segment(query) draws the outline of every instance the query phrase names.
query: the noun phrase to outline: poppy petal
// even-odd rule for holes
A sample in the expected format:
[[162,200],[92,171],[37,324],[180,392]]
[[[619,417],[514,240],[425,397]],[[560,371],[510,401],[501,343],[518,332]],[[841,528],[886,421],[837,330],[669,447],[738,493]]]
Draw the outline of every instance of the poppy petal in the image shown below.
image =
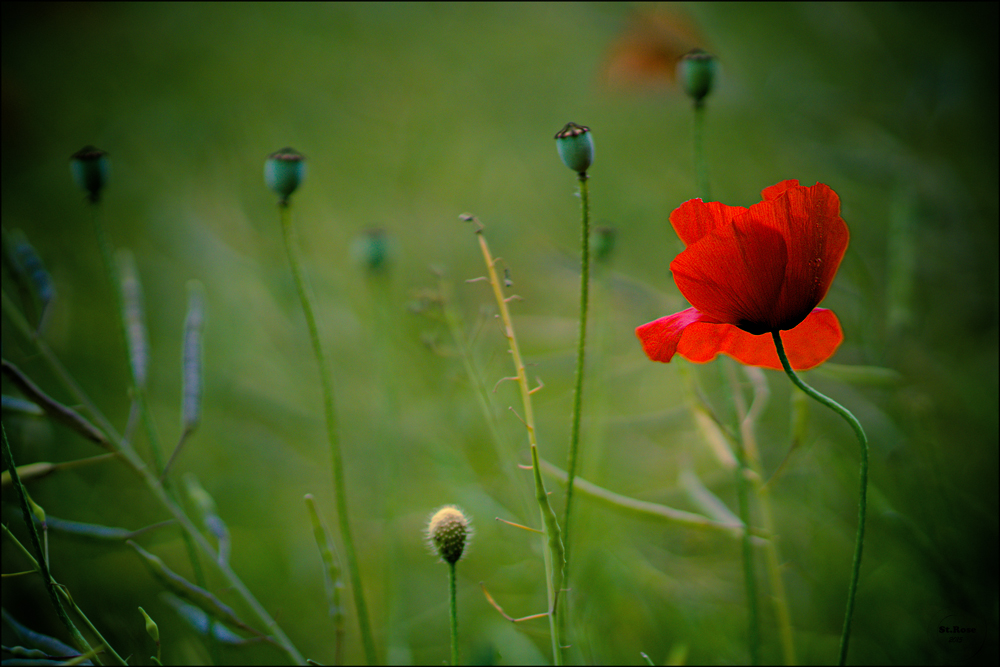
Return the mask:
[[683,311],[661,318],[643,325],[636,329],[636,334],[640,341],[645,352],[650,360],[666,363],[670,361],[675,353],[682,335],[687,327],[706,318],[704,314],[693,308],[689,308]]
[[[753,335],[729,324],[717,324],[695,319],[681,333],[680,339],[675,345],[674,351],[690,361],[704,363],[712,360],[720,353],[724,353],[747,365],[783,370],[773,342],[771,335]],[[808,370],[826,361],[835,353],[843,339],[843,334],[836,315],[828,309],[817,308],[796,327],[781,334],[784,348],[794,370]]]
[[832,282],[848,244],[849,234],[846,225],[839,215],[840,205],[838,196],[826,185],[819,183],[809,188],[793,185],[795,181],[785,181],[764,191],[765,201],[755,204],[740,220],[758,227],[775,230],[783,237],[787,250],[787,261],[780,297],[773,303],[769,318],[772,330],[789,330],[798,325],[824,298]]
[[729,224],[714,230],[690,246],[674,259],[670,267],[677,285],[681,292],[695,308],[716,320],[737,326],[753,334],[760,334],[774,329],[774,312],[782,291],[788,254],[785,240],[779,231],[762,225],[744,215]]
[[792,188],[800,187],[798,179],[789,179],[764,189],[762,192],[762,197],[764,201],[775,199],[786,191]]
[[684,203],[670,214],[670,222],[678,235],[686,246],[692,245],[709,233],[718,228],[728,224],[737,216],[748,211],[745,207],[724,205],[718,202],[704,202],[700,199],[693,199]]

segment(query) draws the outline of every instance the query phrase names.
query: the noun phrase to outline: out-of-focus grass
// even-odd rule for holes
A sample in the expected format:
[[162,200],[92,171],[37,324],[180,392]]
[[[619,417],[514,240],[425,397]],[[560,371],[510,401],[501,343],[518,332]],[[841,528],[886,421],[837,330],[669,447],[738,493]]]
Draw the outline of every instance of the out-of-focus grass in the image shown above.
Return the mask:
[[[465,210],[478,215],[522,298],[512,311],[524,354],[547,387],[535,395],[541,455],[562,466],[568,435],[575,327],[578,214],[574,177],[559,162],[551,137],[568,119],[591,126],[597,147],[590,188],[595,221],[618,227],[616,254],[595,295],[582,444],[584,476],[617,492],[694,510],[676,480],[687,463],[733,508],[736,491],[692,423],[678,367],[648,363],[632,334],[635,326],[684,306],[666,267],[681,246],[667,223],[670,210],[693,195],[689,102],[668,86],[633,91],[606,84],[606,62],[639,11],[619,5],[3,5],[3,225],[24,230],[53,273],[58,295],[45,337],[119,429],[127,419],[126,361],[84,203],[67,174],[68,155],[89,142],[109,151],[113,174],[102,205],[112,244],[133,249],[145,291],[151,352],[150,397],[165,443],[179,437],[180,353],[188,278],[206,285],[205,386],[203,420],[175,467],[196,472],[232,531],[234,567],[308,657],[333,660],[321,569],[302,495],[312,492],[330,520],[333,512],[318,381],[281,244],[275,202],[261,181],[264,156],[288,144],[307,154],[310,172],[292,207],[337,383],[351,512],[380,655],[395,662],[436,662],[448,654],[446,568],[427,554],[420,535],[431,509],[454,502],[474,516],[477,534],[457,573],[464,659],[525,664],[548,659],[545,621],[511,627],[482,599],[480,580],[513,616],[544,610],[543,562],[535,537],[493,521],[495,516],[534,525],[529,476],[502,452],[525,451],[523,426],[505,408],[519,402],[511,382],[489,395],[503,441],[498,451],[459,358],[434,353],[420,341],[435,335],[441,352],[455,349],[444,325],[405,308],[419,290],[437,288],[431,265],[444,267],[472,342],[472,361],[488,391],[511,367],[483,285],[463,282],[483,273],[471,228],[456,219]],[[895,369],[899,382],[866,387],[814,371],[811,381],[857,413],[872,440],[872,504],[851,652],[851,662],[941,662],[952,658],[937,629],[948,612],[968,613],[995,632],[997,621],[997,114],[996,5],[697,5],[641,9],[692,23],[722,63],[723,79],[708,103],[707,150],[714,199],[751,205],[764,187],[786,178],[826,182],[840,194],[852,242],[827,302],[842,319],[847,338],[834,362]],[[693,663],[746,661],[745,613],[737,542],[618,515],[580,499],[574,526],[569,659],[590,662],[660,661],[681,644]],[[846,426],[814,406],[807,438],[772,491],[800,660],[826,662],[836,654],[856,518],[857,446]],[[141,604],[160,624],[166,661],[205,661],[207,654],[156,596],[158,589],[130,550],[57,539],[51,544],[55,573],[123,655],[153,653],[136,609]],[[164,518],[134,478],[111,464],[63,473],[32,484],[33,497],[56,517],[135,528]],[[95,453],[61,427],[4,415],[19,462],[67,460]],[[371,226],[391,234],[394,252],[381,329],[374,288],[349,254],[353,238]],[[791,388],[783,375],[768,372],[773,397],[758,432],[765,468],[773,472],[788,450]],[[59,634],[37,580],[5,581],[2,604],[38,628]],[[55,393],[58,386],[24,340],[4,323],[3,353]],[[183,573],[187,560],[177,535],[164,530],[144,543]],[[712,401],[725,405],[725,386],[711,365],[696,371]],[[764,659],[780,659],[770,606],[764,604]],[[268,648],[242,649],[231,658],[266,664],[276,658]],[[346,657],[362,655],[349,609]],[[971,661],[994,661],[996,634]],[[4,571],[22,569],[4,545]],[[5,493],[4,522],[18,522]]]

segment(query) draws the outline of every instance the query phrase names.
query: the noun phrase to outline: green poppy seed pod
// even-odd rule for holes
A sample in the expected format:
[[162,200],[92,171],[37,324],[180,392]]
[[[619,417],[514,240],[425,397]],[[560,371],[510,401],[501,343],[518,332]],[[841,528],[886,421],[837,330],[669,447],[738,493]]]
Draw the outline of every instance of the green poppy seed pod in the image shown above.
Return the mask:
[[697,104],[701,104],[712,88],[717,72],[717,59],[701,49],[694,49],[682,57],[678,64],[678,78],[681,82],[685,91]]
[[445,561],[453,565],[462,557],[465,548],[471,536],[471,530],[468,519],[462,511],[456,507],[449,505],[441,508],[434,513],[429,522],[427,532],[428,541],[434,551]]
[[101,191],[106,183],[108,178],[109,167],[106,152],[89,144],[70,156],[70,163],[71,173],[75,182],[83,189],[88,192],[88,197],[91,202],[98,202]]
[[560,157],[566,166],[580,174],[585,174],[587,170],[592,164],[594,155],[594,147],[589,128],[569,122],[555,136]]
[[373,273],[380,273],[388,270],[391,259],[390,239],[385,230],[376,228],[367,230],[357,237],[352,244],[352,254],[357,262]]
[[268,156],[264,171],[265,181],[269,188],[281,196],[281,204],[287,203],[288,197],[298,188],[305,176],[305,159],[303,155],[294,149],[286,147]]

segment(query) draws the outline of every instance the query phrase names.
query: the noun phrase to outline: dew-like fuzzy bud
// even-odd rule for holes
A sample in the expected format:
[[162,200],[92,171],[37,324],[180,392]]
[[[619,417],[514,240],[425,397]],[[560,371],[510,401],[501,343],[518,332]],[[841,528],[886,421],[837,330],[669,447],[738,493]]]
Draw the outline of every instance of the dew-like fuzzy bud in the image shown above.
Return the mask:
[[106,152],[89,144],[70,156],[70,163],[71,173],[78,186],[88,192],[88,197],[91,202],[97,202],[108,178],[109,167]]
[[555,136],[560,157],[566,166],[580,174],[584,174],[591,165],[594,157],[594,147],[589,128],[569,122]]
[[704,99],[712,89],[717,72],[717,59],[701,49],[694,49],[682,57],[678,64],[678,77],[685,91],[698,105],[702,104]]
[[472,532],[468,518],[460,509],[454,506],[449,505],[441,508],[434,513],[428,524],[427,533],[428,542],[434,551],[445,561],[454,565],[462,556],[466,546],[471,538]]
[[305,176],[305,158],[301,153],[291,148],[287,147],[269,155],[265,163],[264,175],[267,186],[281,196],[281,203],[286,203],[289,196],[298,188]]

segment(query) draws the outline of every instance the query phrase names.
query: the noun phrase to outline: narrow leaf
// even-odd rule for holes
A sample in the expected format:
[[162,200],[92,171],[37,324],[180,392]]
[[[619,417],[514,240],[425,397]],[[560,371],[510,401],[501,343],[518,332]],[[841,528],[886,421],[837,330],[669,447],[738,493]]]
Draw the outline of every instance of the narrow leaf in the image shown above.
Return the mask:
[[725,435],[707,410],[698,404],[694,404],[692,409],[696,422],[706,442],[719,461],[726,469],[731,470],[735,468],[737,464],[735,456],[727,443]]
[[679,475],[679,482],[692,500],[709,516],[722,523],[734,526],[743,526],[742,521],[714,494],[703,484],[695,472],[689,468],[685,468]]

